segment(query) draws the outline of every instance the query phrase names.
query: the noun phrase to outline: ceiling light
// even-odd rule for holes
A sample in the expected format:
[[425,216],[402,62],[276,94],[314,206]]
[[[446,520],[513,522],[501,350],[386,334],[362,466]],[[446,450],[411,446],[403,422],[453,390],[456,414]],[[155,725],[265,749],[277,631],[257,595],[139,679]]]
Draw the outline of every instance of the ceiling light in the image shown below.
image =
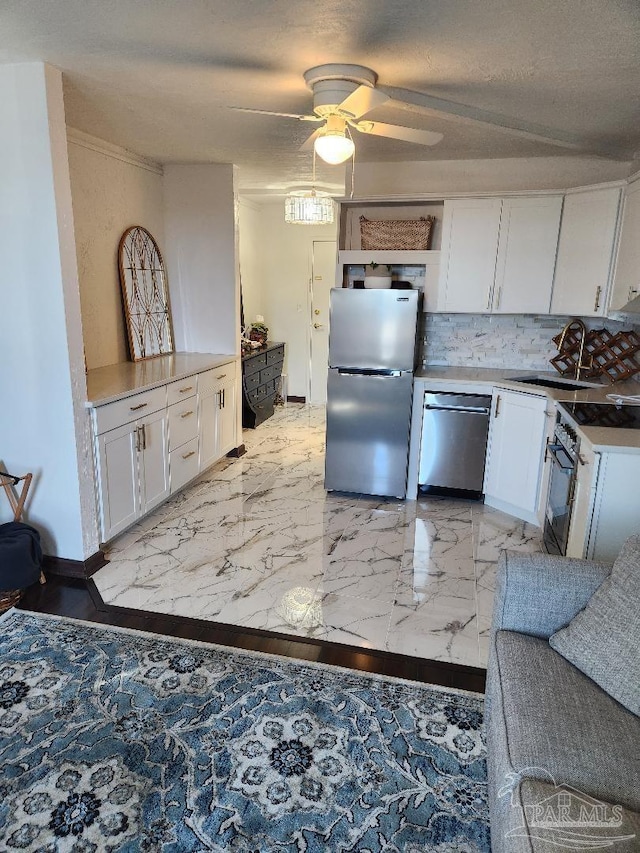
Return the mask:
[[344,135],[344,132],[339,132],[329,131],[316,139],[314,145],[317,155],[326,162],[333,165],[341,164],[352,156],[355,148],[353,141]]
[[305,224],[309,225],[330,224],[334,222],[335,210],[333,199],[326,194],[319,194],[314,190],[309,191],[293,192],[285,198],[285,222],[292,224]]
[[316,139],[314,143],[314,149],[317,155],[326,162],[332,165],[343,163],[353,155],[355,147],[353,141],[347,133],[347,126],[344,119],[335,115],[329,115],[324,130]]

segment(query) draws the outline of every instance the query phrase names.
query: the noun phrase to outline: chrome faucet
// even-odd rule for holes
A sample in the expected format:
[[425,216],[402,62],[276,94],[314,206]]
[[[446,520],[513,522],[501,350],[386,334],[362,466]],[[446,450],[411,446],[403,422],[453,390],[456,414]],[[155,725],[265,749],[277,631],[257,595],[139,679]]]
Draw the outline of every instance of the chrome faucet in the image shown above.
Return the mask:
[[592,369],[593,365],[593,356],[590,354],[588,364],[583,364],[587,332],[584,322],[580,319],[574,318],[565,325],[561,333],[560,339],[558,343],[558,352],[561,352],[563,347],[566,336],[570,329],[576,328],[580,330],[581,334],[576,371],[575,379],[579,381],[581,371],[586,371]]

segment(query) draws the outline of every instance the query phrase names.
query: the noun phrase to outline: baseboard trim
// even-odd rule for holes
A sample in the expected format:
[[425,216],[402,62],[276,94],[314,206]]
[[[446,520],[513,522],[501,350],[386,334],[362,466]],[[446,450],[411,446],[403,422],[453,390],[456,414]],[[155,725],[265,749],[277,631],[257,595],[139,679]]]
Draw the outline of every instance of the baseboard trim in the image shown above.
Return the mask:
[[306,403],[306,397],[304,396],[298,396],[288,395],[287,398],[287,402],[302,403]]
[[242,444],[227,453],[227,457],[236,458],[243,456],[246,452],[246,448],[244,444]]
[[43,556],[43,569],[46,574],[58,575],[63,577],[80,578],[87,579],[97,572],[100,568],[108,563],[105,555],[102,549],[98,551],[85,560],[76,560],[48,555]]

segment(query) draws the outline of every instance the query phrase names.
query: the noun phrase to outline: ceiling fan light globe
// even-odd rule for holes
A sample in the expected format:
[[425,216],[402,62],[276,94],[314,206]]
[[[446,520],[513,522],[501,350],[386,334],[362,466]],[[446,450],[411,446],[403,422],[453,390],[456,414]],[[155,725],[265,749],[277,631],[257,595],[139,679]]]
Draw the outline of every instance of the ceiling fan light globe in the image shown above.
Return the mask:
[[336,165],[343,163],[353,155],[355,147],[353,141],[342,132],[329,132],[318,137],[315,141],[314,146],[316,154],[323,160],[329,164]]

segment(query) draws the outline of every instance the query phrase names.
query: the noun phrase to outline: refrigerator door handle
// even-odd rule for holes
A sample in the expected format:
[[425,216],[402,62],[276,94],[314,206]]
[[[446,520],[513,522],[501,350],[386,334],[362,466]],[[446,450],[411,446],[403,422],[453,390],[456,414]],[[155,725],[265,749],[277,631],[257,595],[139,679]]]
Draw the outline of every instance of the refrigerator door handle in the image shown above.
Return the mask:
[[383,378],[389,378],[400,377],[404,374],[411,373],[411,371],[391,370],[386,370],[358,369],[354,370],[344,369],[337,369],[337,374],[341,376],[355,377],[360,376],[370,377],[371,376]]

